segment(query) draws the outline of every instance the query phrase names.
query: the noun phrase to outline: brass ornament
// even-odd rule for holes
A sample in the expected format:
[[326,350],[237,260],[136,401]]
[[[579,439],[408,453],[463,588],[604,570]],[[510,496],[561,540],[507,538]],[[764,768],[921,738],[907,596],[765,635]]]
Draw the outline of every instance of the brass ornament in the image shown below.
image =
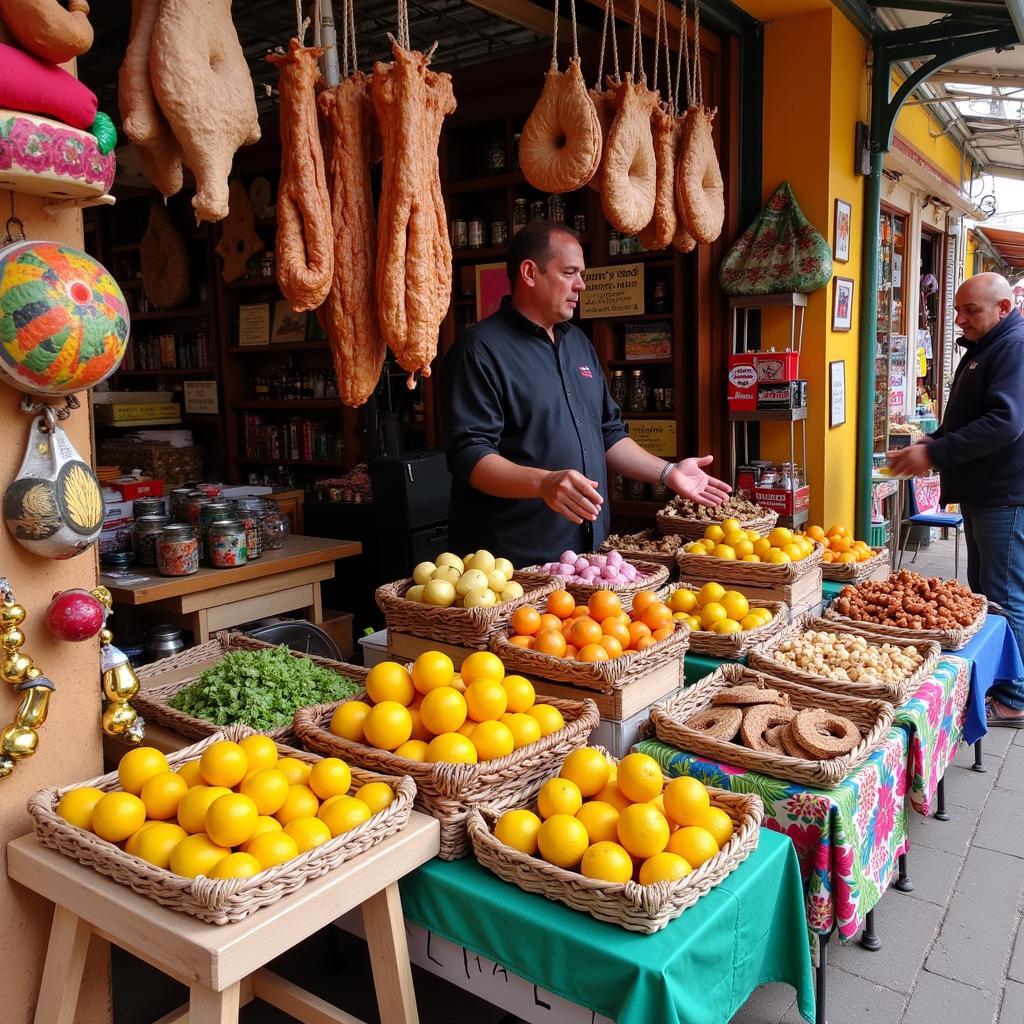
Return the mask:
[[[121,737],[132,745],[139,745],[144,737],[145,722],[130,702],[140,688],[140,682],[125,654],[112,643],[113,634],[105,624],[99,634],[101,662],[101,682],[103,694],[107,702],[102,715],[101,724],[104,733],[111,736]],[[105,586],[97,586],[90,593],[105,606],[108,618],[112,609],[112,596]]]

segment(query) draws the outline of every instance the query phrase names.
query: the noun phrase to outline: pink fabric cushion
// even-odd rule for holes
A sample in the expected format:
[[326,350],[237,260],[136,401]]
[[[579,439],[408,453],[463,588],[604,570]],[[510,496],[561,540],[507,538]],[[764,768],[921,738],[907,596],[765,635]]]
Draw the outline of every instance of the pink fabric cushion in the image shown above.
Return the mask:
[[44,62],[25,52],[8,45],[0,44],[0,107],[48,116],[76,128],[87,130],[95,120],[98,104],[95,94],[77,79],[59,67]]

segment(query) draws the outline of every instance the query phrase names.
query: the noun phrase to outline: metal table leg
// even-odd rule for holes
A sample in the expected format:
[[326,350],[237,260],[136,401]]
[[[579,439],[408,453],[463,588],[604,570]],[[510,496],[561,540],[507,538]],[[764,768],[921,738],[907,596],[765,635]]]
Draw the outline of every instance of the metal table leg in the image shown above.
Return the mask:
[[907,868],[907,855],[903,854],[898,857],[898,875],[896,880],[893,884],[893,888],[900,892],[910,892],[914,890],[914,886],[908,875]]
[[815,1024],[827,1024],[826,1017],[826,982],[827,960],[827,948],[832,932],[827,935],[818,937],[819,952],[818,961],[815,971],[816,1004],[815,1011]]
[[986,769],[983,763],[983,754],[982,739],[978,739],[974,745],[974,762],[971,767],[974,772],[985,773]]
[[946,821],[950,820],[950,815],[946,809],[944,782],[944,777],[938,781],[936,794],[937,808],[934,814],[935,819],[942,821]]
[[882,944],[875,930],[874,917],[874,908],[866,914],[860,941],[861,946],[868,951],[875,952],[879,950]]

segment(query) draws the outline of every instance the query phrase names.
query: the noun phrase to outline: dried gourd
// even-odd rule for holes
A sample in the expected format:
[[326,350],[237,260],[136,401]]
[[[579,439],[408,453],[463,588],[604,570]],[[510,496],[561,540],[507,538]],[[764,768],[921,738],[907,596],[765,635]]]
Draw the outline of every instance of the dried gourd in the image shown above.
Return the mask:
[[255,218],[248,192],[240,180],[236,179],[229,186],[229,211],[223,225],[220,239],[215,248],[223,260],[222,277],[225,282],[235,281],[244,275],[250,258],[264,250],[264,243],[255,230]]
[[677,167],[676,180],[677,207],[685,212],[687,229],[697,242],[708,243],[715,241],[720,236],[724,220],[724,187],[714,145],[712,130],[713,112],[701,107],[690,107],[685,116],[681,156]]
[[675,118],[662,107],[657,107],[650,116],[656,163],[656,178],[654,215],[648,224],[639,234],[640,242],[649,250],[658,250],[666,248],[675,236],[678,224],[675,203],[675,177],[677,158],[675,124]]
[[180,307],[189,296],[189,264],[186,242],[162,202],[151,205],[148,226],[141,242],[140,259],[144,295],[151,305],[158,309],[168,310]]
[[615,86],[617,112],[609,134],[603,161],[604,178],[602,196],[602,209],[613,228],[628,235],[636,235],[649,223],[654,213],[657,169],[651,125],[651,116],[658,103],[658,93],[648,89],[643,82],[635,84],[630,73],[625,73],[622,83]]

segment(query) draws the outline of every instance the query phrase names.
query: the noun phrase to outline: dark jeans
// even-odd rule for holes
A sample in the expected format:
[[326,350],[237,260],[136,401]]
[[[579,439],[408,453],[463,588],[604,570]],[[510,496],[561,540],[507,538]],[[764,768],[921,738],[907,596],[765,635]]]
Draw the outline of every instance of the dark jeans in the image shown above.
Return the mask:
[[[1024,655],[1024,506],[987,507],[962,505],[967,545],[969,585],[974,592],[981,593],[1005,609],[1020,650]],[[999,682],[990,689],[990,694],[1004,704],[1015,709],[1024,709],[1024,680]]]

